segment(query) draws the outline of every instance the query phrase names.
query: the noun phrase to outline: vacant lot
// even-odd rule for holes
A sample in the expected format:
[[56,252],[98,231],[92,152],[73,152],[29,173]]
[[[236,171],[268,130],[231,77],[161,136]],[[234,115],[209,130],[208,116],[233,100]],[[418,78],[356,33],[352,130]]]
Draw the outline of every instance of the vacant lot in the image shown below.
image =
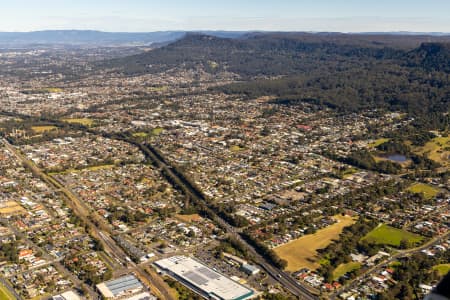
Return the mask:
[[333,274],[333,279],[336,280],[347,273],[361,268],[361,263],[357,262],[350,262],[348,263],[339,265],[334,271]]
[[0,204],[0,215],[3,216],[10,216],[20,214],[26,211],[25,210],[25,209],[17,203],[13,201],[7,201],[7,202]]
[[308,268],[312,270],[317,269],[319,266],[317,254],[317,250],[328,246],[333,240],[337,239],[342,232],[343,228],[353,224],[357,221],[349,216],[343,216],[339,215],[334,217],[339,222],[320,230],[313,234],[304,236],[281,246],[275,248],[274,250],[279,257],[286,260],[288,263],[286,270],[291,271],[296,271],[302,268]]
[[189,223],[194,222],[198,222],[202,220],[202,217],[200,215],[196,214],[188,215],[183,215],[179,214],[175,216],[177,217],[176,218],[184,222]]
[[69,118],[65,119],[62,119],[62,121],[73,124],[79,124],[90,127],[91,126],[94,124],[94,120],[87,118]]
[[382,224],[367,234],[363,239],[376,244],[393,246],[395,247],[399,247],[402,240],[406,240],[409,245],[415,245],[420,243],[423,239],[423,237],[419,235],[411,233],[407,231],[389,226],[385,224]]
[[32,126],[31,129],[36,133],[40,133],[38,134],[45,132],[51,131],[57,129],[57,127],[55,126],[49,125],[47,126]]
[[409,191],[413,193],[422,194],[426,199],[430,199],[436,196],[439,192],[439,190],[431,186],[424,184],[420,183],[416,183],[409,187],[408,190]]
[[449,271],[450,273],[450,264],[439,264],[441,265],[437,265],[433,267],[433,270],[437,270],[438,272],[441,276],[445,276]]

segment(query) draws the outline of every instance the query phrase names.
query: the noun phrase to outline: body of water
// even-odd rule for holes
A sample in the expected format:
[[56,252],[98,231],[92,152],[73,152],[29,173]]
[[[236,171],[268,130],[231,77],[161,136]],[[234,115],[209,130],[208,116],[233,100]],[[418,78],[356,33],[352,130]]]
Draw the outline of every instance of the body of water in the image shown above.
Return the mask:
[[390,155],[386,157],[387,159],[392,161],[401,163],[406,161],[409,159],[405,156],[400,154],[394,154]]

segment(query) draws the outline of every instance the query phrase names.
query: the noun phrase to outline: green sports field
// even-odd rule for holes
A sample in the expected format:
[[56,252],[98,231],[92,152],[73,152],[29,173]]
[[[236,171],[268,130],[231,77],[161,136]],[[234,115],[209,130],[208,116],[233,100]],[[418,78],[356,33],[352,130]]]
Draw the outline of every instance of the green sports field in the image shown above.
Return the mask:
[[419,235],[411,233],[407,231],[389,226],[385,224],[382,224],[377,227],[367,234],[363,239],[369,242],[372,242],[376,244],[383,245],[387,245],[397,247],[399,247],[402,240],[406,240],[410,246],[419,244],[423,241],[423,237]]

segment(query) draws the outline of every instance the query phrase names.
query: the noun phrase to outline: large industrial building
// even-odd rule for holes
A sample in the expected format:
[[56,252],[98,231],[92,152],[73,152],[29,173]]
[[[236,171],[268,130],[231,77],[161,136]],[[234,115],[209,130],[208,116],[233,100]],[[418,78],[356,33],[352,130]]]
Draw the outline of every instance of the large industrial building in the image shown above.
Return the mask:
[[101,283],[96,286],[98,290],[104,298],[109,299],[116,299],[123,298],[126,296],[130,296],[143,291],[144,287],[140,281],[133,275],[128,275],[116,279]]
[[200,295],[208,299],[221,300],[239,300],[248,299],[255,293],[250,289],[213,270],[200,262],[192,258],[184,256],[175,256],[169,258],[163,259],[155,262],[155,265],[163,271]]

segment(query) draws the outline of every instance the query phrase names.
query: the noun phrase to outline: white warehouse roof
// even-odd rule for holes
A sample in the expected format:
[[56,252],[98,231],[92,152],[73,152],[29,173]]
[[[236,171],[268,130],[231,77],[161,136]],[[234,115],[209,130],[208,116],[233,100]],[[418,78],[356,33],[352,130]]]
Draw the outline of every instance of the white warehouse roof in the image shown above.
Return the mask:
[[201,293],[204,296],[211,299],[232,300],[241,300],[246,299],[253,295],[254,292],[250,289],[213,270],[200,262],[192,258],[184,256],[176,256],[164,259],[154,262],[157,266],[166,272],[194,290]]

